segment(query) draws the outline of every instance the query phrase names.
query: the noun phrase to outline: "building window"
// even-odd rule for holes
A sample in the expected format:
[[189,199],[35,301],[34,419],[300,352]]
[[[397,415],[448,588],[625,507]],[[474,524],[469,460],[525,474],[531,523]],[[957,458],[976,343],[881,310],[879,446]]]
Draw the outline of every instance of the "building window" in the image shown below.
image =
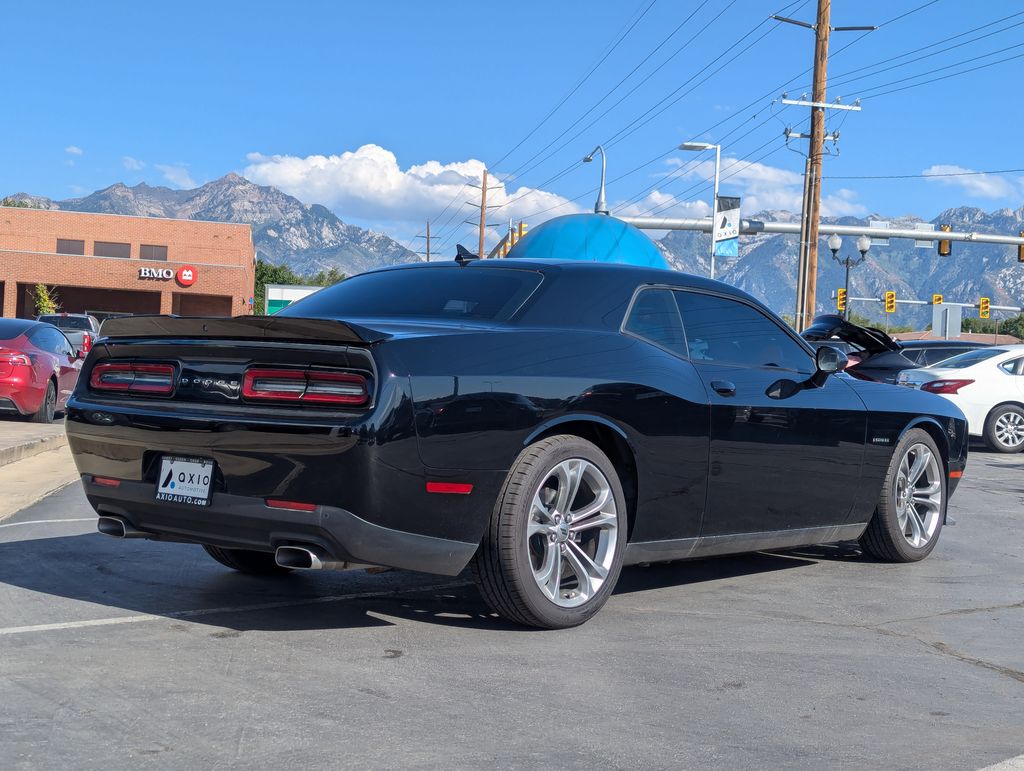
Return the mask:
[[66,255],[85,255],[85,240],[63,239],[57,238],[56,253]]
[[126,259],[130,258],[130,253],[131,249],[130,244],[125,243],[107,242],[96,241],[94,244],[94,256],[121,258]]
[[142,244],[140,247],[140,259],[147,260],[167,261],[168,257],[167,251],[168,247],[161,245],[150,245]]

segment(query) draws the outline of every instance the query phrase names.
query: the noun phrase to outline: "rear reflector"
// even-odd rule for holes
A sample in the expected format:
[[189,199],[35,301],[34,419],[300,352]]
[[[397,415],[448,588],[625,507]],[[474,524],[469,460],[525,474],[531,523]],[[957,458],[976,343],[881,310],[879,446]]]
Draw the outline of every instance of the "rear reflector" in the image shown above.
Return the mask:
[[948,475],[950,479],[957,479],[962,478],[963,474],[962,469],[961,471],[950,471]]
[[93,476],[92,479],[92,483],[96,485],[113,488],[117,488],[120,484],[120,480],[112,478]]
[[158,364],[126,362],[96,364],[90,375],[90,387],[95,390],[120,391],[158,395],[168,395],[173,391],[175,368],[170,364]]
[[941,394],[957,394],[960,389],[975,382],[974,380],[968,379],[941,379],[925,383],[921,386],[921,390],[932,393]]
[[246,371],[243,381],[242,396],[249,400],[267,400],[325,404],[364,405],[369,397],[366,379],[359,374],[309,370],[265,369],[253,368]]
[[430,493],[455,494],[470,494],[473,488],[473,484],[463,483],[437,482],[428,482],[426,484],[426,491]]
[[265,504],[270,508],[311,512],[316,510],[318,504],[291,501],[276,499],[266,499]]

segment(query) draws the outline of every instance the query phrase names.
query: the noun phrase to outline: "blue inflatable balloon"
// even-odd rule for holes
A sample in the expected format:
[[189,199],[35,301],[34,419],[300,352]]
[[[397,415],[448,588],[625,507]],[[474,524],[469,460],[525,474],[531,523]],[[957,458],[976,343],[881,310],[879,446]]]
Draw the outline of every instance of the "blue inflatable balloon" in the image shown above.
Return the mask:
[[589,261],[624,263],[638,266],[669,269],[670,267],[652,240],[635,227],[609,215],[589,214],[573,214],[554,218],[539,225],[522,238],[508,253],[509,258],[580,260]]

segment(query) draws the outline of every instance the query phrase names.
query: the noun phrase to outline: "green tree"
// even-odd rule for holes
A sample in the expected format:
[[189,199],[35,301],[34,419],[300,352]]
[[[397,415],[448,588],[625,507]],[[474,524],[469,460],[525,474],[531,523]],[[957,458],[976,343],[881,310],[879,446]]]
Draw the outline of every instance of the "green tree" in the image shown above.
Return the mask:
[[295,273],[291,268],[285,265],[276,265],[259,259],[256,264],[254,294],[254,312],[260,314],[264,313],[266,292],[265,288],[267,284],[318,286],[330,286],[345,279],[346,275],[333,266],[326,271],[322,270],[312,275],[303,275]]
[[36,315],[54,314],[60,311],[60,306],[59,299],[55,291],[51,289],[44,284],[36,284],[34,291],[34,300]]
[[20,200],[10,197],[4,197],[0,202],[0,206],[18,208],[30,208],[35,209],[40,207],[30,201]]

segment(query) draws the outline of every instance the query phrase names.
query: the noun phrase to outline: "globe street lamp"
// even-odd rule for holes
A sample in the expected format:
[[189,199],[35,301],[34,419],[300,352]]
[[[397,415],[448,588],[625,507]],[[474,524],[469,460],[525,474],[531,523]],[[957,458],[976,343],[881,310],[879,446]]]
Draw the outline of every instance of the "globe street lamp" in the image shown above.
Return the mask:
[[838,253],[842,245],[842,240],[837,234],[833,234],[827,239],[827,244],[832,254],[833,259],[840,264],[845,266],[845,273],[844,288],[847,294],[847,300],[843,312],[843,319],[849,319],[849,305],[850,301],[849,294],[850,272],[851,267],[855,267],[864,261],[871,244],[871,239],[866,235],[862,235],[858,238],[856,246],[861,255],[859,259],[848,257],[840,259]]
[[710,279],[715,277],[715,243],[714,239],[715,223],[717,216],[717,200],[719,191],[720,171],[720,157],[721,145],[703,142],[685,142],[677,148],[681,150],[698,152],[711,149],[715,149],[715,168],[711,218],[712,229],[710,235],[711,239],[710,260]]
[[606,204],[605,193],[606,158],[603,146],[599,145],[589,154],[583,158],[583,163],[588,163],[592,162],[596,153],[600,152],[602,162],[600,184],[598,197],[594,209],[595,213],[600,214],[608,215],[609,211]]

